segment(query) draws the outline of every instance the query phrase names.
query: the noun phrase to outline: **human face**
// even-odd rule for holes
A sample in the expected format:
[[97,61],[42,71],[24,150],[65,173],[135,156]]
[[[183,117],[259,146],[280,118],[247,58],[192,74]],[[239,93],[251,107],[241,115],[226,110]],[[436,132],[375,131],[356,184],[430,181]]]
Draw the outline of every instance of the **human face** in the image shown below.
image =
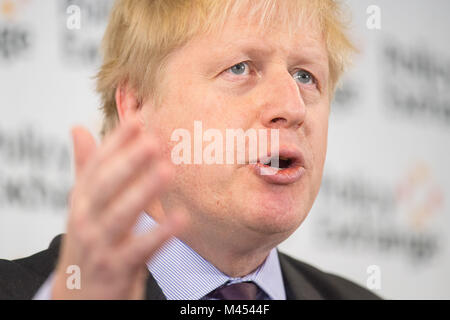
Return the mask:
[[329,111],[328,58],[325,43],[320,32],[307,24],[290,36],[287,30],[273,26],[269,29],[261,29],[255,24],[242,24],[242,19],[231,17],[221,32],[198,35],[169,56],[161,89],[162,103],[156,107],[147,102],[141,109],[146,122],[159,136],[163,144],[163,155],[171,160],[171,151],[177,143],[170,140],[174,130],[181,128],[189,130],[194,138],[194,121],[201,121],[204,131],[211,128],[220,130],[225,138],[225,129],[278,129],[280,150],[300,152],[303,158],[303,173],[299,179],[280,184],[256,174],[251,165],[233,164],[185,164],[175,166],[175,175],[173,187],[161,200],[163,208],[182,206],[191,214],[191,233],[205,240],[219,238],[223,241],[234,239],[235,244],[249,237],[273,240],[279,242],[285,239],[298,227],[308,214],[317,195],[321,181],[326,152]]

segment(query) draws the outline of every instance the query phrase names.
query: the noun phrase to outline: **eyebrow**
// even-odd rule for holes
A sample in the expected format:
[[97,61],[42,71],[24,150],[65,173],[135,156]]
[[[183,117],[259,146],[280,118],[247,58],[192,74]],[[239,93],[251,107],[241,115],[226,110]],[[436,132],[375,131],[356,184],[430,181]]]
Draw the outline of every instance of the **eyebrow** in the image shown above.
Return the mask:
[[[221,60],[214,62],[214,69],[223,68],[229,67],[232,63],[240,59],[249,59],[252,57],[265,57],[273,55],[276,50],[267,45],[262,44],[258,41],[246,39],[240,39],[235,41],[231,41],[224,44],[219,48],[214,48],[209,55]],[[228,50],[232,52],[229,54],[223,53]]]

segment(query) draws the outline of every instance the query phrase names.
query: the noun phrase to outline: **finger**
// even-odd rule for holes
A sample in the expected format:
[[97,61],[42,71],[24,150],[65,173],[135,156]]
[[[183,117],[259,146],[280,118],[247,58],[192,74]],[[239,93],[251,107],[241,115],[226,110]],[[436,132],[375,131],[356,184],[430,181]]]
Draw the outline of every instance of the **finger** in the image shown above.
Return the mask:
[[97,148],[96,143],[94,138],[86,128],[80,126],[72,127],[71,133],[72,133],[73,146],[74,150],[75,170],[76,177],[79,177],[88,162],[93,156]]
[[131,293],[130,300],[140,300],[145,298],[146,286],[146,281],[149,275],[149,272],[145,264],[144,264],[140,266],[139,270],[132,275],[134,279],[134,284],[132,290],[131,288]]
[[165,163],[160,163],[152,167],[144,174],[136,178],[131,185],[126,187],[122,193],[111,203],[100,218],[100,222],[103,228],[104,236],[107,245],[118,243],[122,241],[130,234],[139,216],[148,204],[158,196],[165,188],[168,184],[172,175],[171,167]]
[[106,159],[107,155],[115,151],[120,151],[120,148],[130,141],[134,141],[133,137],[139,133],[139,126],[135,118],[125,124],[121,125],[108,136],[105,139],[101,146],[92,152],[94,142],[91,134],[84,129],[75,128],[72,132],[74,139],[75,158],[77,179],[69,199],[72,208],[78,208],[73,211],[77,214],[82,214],[90,219],[92,211],[92,195],[98,194],[99,190],[89,190],[94,180],[93,176],[101,167],[103,159]]
[[187,213],[182,209],[178,209],[171,213],[163,224],[157,226],[149,232],[133,237],[130,242],[123,245],[120,253],[124,261],[128,261],[132,265],[138,266],[148,261],[163,244],[173,236],[179,236],[187,226],[189,221]]
[[126,188],[139,176],[149,172],[151,167],[159,161],[158,146],[155,140],[143,133],[133,142],[113,157],[104,163],[91,178],[91,183],[86,185],[86,193],[93,195],[92,202],[92,210],[99,213],[111,202],[113,202],[115,197]]
[[88,164],[86,170],[86,179],[88,184],[92,181],[92,177],[102,166],[104,162],[113,157],[114,153],[119,153],[121,149],[128,145],[129,143],[133,142],[138,134],[141,133],[141,128],[137,118],[133,117],[131,119],[125,122],[120,124],[113,132],[106,136],[103,142],[100,147],[99,147],[95,156]]

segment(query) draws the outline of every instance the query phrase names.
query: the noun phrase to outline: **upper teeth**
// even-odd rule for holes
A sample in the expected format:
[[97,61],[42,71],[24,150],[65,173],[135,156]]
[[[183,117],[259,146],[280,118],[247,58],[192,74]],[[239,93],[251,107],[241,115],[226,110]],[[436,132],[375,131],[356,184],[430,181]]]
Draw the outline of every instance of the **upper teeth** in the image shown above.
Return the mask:
[[263,158],[264,157],[260,158],[259,162],[266,164],[267,164],[277,159],[280,160],[285,161],[289,161],[292,159],[285,157],[271,157]]

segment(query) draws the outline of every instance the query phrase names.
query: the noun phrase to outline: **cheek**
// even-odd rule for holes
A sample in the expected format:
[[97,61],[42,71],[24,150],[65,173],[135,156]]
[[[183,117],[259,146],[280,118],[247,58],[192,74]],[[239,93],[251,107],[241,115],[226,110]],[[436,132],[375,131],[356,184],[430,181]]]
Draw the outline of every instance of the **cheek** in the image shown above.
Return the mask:
[[172,105],[176,105],[176,108],[172,108],[172,113],[171,118],[188,130],[193,127],[194,121],[202,121],[203,131],[209,128],[219,129],[229,127],[231,124],[233,118],[235,118],[232,107],[233,103],[230,99],[211,88],[198,85],[196,88],[190,87],[185,88],[183,91],[172,97],[168,103]]
[[328,120],[323,120],[325,121],[321,121],[317,128],[317,135],[315,139],[315,143],[316,149],[315,153],[317,157],[317,160],[321,167],[323,167],[326,157],[327,148],[328,134]]
[[313,170],[312,174],[313,184],[317,189],[321,182],[322,174],[327,152],[328,128],[328,124],[329,114],[327,106],[321,106],[309,114],[309,119],[308,126],[306,130],[307,134],[307,139],[312,156],[311,163]]
[[316,105],[310,110],[309,119],[309,130],[307,131],[310,136],[309,141],[310,139],[313,149],[319,158],[324,158],[326,153],[329,121],[330,109],[328,101],[322,101],[321,103]]

